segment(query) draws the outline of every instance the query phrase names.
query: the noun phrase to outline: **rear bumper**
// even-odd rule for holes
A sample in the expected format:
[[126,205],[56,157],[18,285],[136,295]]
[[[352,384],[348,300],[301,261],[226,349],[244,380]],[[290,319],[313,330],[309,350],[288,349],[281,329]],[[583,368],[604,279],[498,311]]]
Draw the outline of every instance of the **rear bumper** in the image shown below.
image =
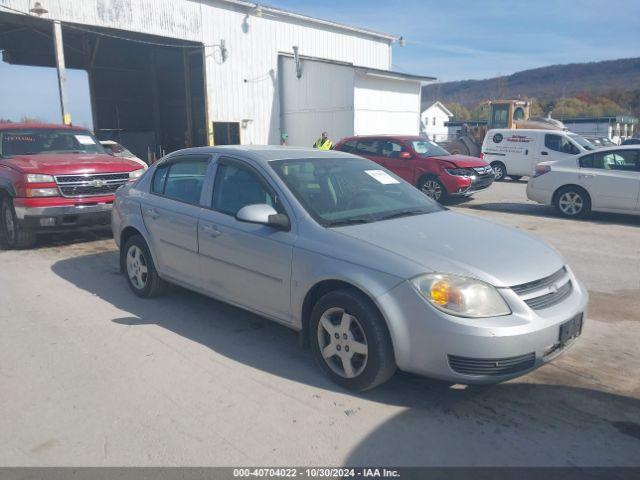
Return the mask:
[[63,230],[97,227],[106,227],[110,224],[112,201],[102,203],[46,206],[34,206],[18,205],[14,206],[17,219],[20,225],[25,229],[40,232],[51,232]]

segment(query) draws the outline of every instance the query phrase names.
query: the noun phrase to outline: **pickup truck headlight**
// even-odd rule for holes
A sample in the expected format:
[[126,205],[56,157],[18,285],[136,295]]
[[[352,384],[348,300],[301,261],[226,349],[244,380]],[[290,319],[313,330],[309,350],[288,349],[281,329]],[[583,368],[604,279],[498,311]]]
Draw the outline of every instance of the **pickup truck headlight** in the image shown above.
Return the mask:
[[26,177],[26,182],[29,183],[55,183],[53,176],[44,174],[27,174]]
[[512,312],[496,288],[489,284],[475,279],[447,274],[434,273],[421,275],[412,279],[411,282],[418,293],[436,308],[448,314],[460,317],[477,318],[508,315]]
[[26,188],[26,197],[46,197],[59,196],[59,192],[57,188]]
[[130,181],[134,181],[141,177],[145,172],[147,170],[143,168],[142,169],[136,170],[129,173],[129,177]]

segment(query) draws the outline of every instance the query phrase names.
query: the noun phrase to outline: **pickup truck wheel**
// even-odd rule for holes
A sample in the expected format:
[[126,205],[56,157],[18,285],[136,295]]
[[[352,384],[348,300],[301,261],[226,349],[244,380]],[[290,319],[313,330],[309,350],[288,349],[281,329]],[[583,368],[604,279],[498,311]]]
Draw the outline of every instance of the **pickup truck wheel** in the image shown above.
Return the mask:
[[4,196],[0,203],[0,246],[7,249],[23,249],[31,247],[35,244],[36,236],[33,231],[26,230],[18,223],[12,201],[10,197]]
[[138,235],[134,235],[128,239],[124,246],[123,269],[126,275],[129,286],[136,295],[145,298],[150,298],[158,296],[164,292],[165,288],[165,282],[159,277],[147,245],[144,239]]
[[345,289],[331,292],[321,297],[312,310],[310,321],[311,348],[316,360],[325,373],[336,383],[345,388],[360,391],[371,389],[383,383],[393,376],[396,366],[392,343],[384,319],[378,310],[364,294],[354,290]]
[[492,162],[490,165],[492,168],[494,172],[495,177],[495,181],[500,181],[504,180],[505,176],[507,175],[507,171],[505,166],[503,163],[499,162]]

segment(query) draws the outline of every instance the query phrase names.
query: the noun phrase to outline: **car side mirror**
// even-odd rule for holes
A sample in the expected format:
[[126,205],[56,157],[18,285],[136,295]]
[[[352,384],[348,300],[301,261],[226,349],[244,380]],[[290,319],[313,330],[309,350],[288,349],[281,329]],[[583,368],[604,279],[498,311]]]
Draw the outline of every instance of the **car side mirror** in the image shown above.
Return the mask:
[[409,152],[404,151],[400,153],[400,158],[405,159],[411,159],[412,157],[411,153]]
[[241,208],[236,214],[236,219],[243,222],[259,224],[270,226],[275,229],[288,231],[290,228],[290,220],[286,214],[280,214],[271,206],[267,204],[252,204]]

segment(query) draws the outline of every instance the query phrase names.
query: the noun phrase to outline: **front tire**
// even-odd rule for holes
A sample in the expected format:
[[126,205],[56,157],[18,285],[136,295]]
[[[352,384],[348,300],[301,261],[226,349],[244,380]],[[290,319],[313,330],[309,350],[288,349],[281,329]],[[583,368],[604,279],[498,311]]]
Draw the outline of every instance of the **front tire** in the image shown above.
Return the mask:
[[316,303],[311,314],[310,325],[311,348],[316,360],[324,372],[336,383],[345,388],[358,391],[369,390],[383,383],[393,376],[396,369],[395,358],[391,341],[384,318],[368,298],[356,290],[345,289],[331,292],[325,295]]
[[440,203],[444,202],[448,195],[446,189],[442,183],[437,178],[433,177],[428,177],[419,182],[418,188],[427,196],[435,201]]
[[36,236],[33,231],[25,230],[19,223],[15,214],[15,211],[11,197],[6,196],[0,197],[0,247],[7,249],[24,249],[32,247],[36,241]]
[[568,186],[562,188],[555,194],[554,205],[558,213],[568,218],[581,218],[587,216],[591,210],[591,202],[589,194],[582,188],[575,186]]
[[517,175],[509,175],[510,178],[514,181],[519,181],[522,177],[523,176]]
[[492,162],[490,165],[492,168],[494,172],[495,177],[495,181],[503,181],[507,174],[506,166],[501,162]]
[[123,248],[122,265],[122,269],[125,273],[129,287],[138,296],[144,298],[152,298],[161,295],[165,289],[165,283],[159,276],[156,269],[148,247],[144,239],[139,235],[134,235],[127,240]]

